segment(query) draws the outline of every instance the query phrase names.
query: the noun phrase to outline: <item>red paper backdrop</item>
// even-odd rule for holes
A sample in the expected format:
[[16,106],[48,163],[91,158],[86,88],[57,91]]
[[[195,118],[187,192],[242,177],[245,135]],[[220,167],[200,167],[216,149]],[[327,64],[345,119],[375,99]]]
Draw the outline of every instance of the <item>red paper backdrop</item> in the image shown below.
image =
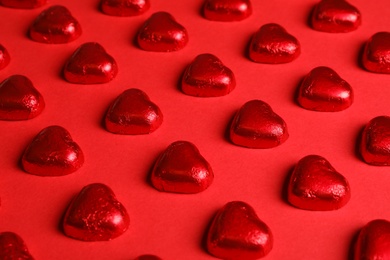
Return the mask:
[[[390,21],[388,0],[365,1],[359,0],[349,1],[362,12],[363,24],[357,31],[344,34],[333,34],[314,31],[308,25],[308,16],[316,0],[289,1],[285,0],[253,1],[253,14],[245,21],[228,23],[208,21],[201,16],[202,0],[151,0],[151,9],[143,15],[135,17],[112,17],[102,14],[98,8],[98,0],[50,0],[47,5],[34,10],[19,10],[0,7],[0,42],[9,50],[12,60],[8,67],[0,71],[0,81],[16,73],[29,77],[45,99],[46,107],[41,115],[29,121],[12,122],[0,121],[0,199],[0,231],[12,231],[21,235],[35,259],[132,259],[141,254],[155,254],[164,259],[215,259],[204,249],[204,238],[208,225],[216,211],[229,201],[240,200],[249,203],[274,234],[274,248],[265,259],[348,259],[354,237],[360,228],[370,220],[378,218],[390,219],[390,168],[370,166],[361,161],[356,149],[362,127],[372,118],[381,115],[390,115],[390,76],[367,72],[359,65],[359,56],[364,42],[376,32],[390,30]],[[60,229],[61,217],[70,201],[86,184],[101,182],[110,186],[129,212],[131,223],[129,230],[120,237],[108,242],[84,242],[66,237]],[[286,177],[298,160],[309,154],[317,154],[327,158],[334,167],[347,178],[351,186],[352,198],[344,208],[329,212],[315,212],[297,209],[286,203],[284,196]],[[194,143],[213,168],[215,175],[214,183],[204,192],[192,195],[163,193],[154,189],[146,180],[158,155],[171,143],[178,140],[185,140]],[[24,149],[38,132],[49,125],[60,125],[66,128],[85,153],[85,165],[73,174],[61,177],[41,177],[28,174],[21,169],[19,161]],[[234,146],[226,137],[226,130],[233,115],[238,108],[251,99],[260,99],[266,102],[286,121],[290,135],[285,144],[272,149],[258,150]],[[127,88],[142,88],[164,113],[164,121],[160,129],[150,135],[126,136],[110,134],[102,126],[102,119],[110,102]],[[298,106],[294,100],[295,91],[302,77],[316,66],[330,66],[354,88],[355,103],[344,112],[328,113],[308,111]],[[212,53],[234,72],[237,80],[237,88],[227,96],[215,98],[199,98],[187,96],[180,91],[178,84],[183,70],[200,53]],[[74,50],[84,42],[97,41],[116,59],[120,70],[117,76],[111,83],[97,85],[80,85],[67,83],[61,76],[62,67]],[[256,64],[246,57],[247,44],[252,35],[262,24],[277,22],[298,38],[302,46],[302,53],[298,59],[289,64],[277,65]],[[154,53],[141,50],[134,43],[137,30],[150,15],[158,11],[170,12],[189,32],[189,43],[182,51],[169,53]],[[27,37],[28,26],[43,9],[55,4],[65,5],[79,21],[83,30],[82,36],[69,44],[51,45],[34,42]]]

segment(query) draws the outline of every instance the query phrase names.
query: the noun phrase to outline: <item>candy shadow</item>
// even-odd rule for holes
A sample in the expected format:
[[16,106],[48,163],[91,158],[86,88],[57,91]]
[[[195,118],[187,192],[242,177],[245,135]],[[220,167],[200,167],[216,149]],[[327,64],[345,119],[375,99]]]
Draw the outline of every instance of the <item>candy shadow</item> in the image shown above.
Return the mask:
[[219,211],[216,211],[210,216],[209,220],[203,229],[205,231],[202,236],[200,241],[200,245],[203,250],[208,253],[207,244],[208,233],[212,224],[212,223],[218,212]]
[[313,30],[314,30],[312,24],[312,19],[311,19],[313,15],[314,11],[314,9],[316,5],[311,5],[309,10],[307,11],[306,16],[306,25]]
[[365,126],[361,126],[356,136],[355,140],[356,140],[354,149],[354,153],[355,155],[359,160],[364,161],[364,160],[360,152],[360,145],[363,135],[363,133]]
[[255,62],[251,60],[250,55],[250,49],[251,43],[255,33],[257,32],[253,32],[250,36],[247,37],[247,39],[245,47],[243,51],[243,56],[252,62]]
[[295,165],[293,166],[291,166],[287,172],[286,176],[285,177],[282,185],[282,189],[280,193],[281,195],[281,199],[286,203],[289,205],[291,205],[289,201],[288,200],[288,188],[291,177],[292,174],[295,167]]
[[356,57],[357,57],[356,64],[357,62],[358,67],[366,71],[366,70],[363,64],[363,58],[366,42],[362,42],[364,43],[361,43],[360,48],[358,49]]
[[357,230],[353,233],[350,244],[349,249],[347,253],[347,259],[350,260],[354,260],[355,254],[354,252],[355,246],[357,242],[360,231],[360,230],[361,229]]
[[66,213],[69,207],[73,201],[76,197],[76,195],[70,199],[63,209],[63,210],[60,215],[58,219],[59,219],[58,223],[57,224],[57,231],[58,231],[66,236],[63,225],[65,218]]
[[298,101],[299,93],[300,86],[301,86],[305,78],[305,76],[302,76],[295,85],[296,86],[295,89],[292,94],[293,102],[295,104],[300,107],[301,107],[301,106]]
[[224,135],[224,140],[231,144],[235,144],[231,141],[230,134],[230,129],[237,111],[233,111],[227,121],[226,126],[224,130],[223,137]]

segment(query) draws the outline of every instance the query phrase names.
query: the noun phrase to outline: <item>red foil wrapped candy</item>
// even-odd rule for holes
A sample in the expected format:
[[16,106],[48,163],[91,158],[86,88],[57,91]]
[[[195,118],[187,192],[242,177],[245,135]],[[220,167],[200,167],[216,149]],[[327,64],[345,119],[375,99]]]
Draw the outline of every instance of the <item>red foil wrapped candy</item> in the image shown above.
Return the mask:
[[48,8],[40,13],[31,26],[29,30],[29,34],[31,39],[38,42],[52,44],[61,44],[71,42],[79,38],[82,33],[81,27],[78,21],[74,18],[70,12],[66,7],[60,5],[56,5]]
[[297,101],[305,109],[324,112],[335,112],[344,110],[352,105],[354,96],[352,88],[348,82],[343,79],[332,69],[328,67],[321,66],[313,69],[304,79],[300,85]]
[[34,118],[40,114],[45,107],[45,103],[43,97],[33,85],[33,83],[26,77],[22,75],[14,75],[9,77],[0,83],[0,120],[25,120]]
[[296,59],[300,55],[301,49],[299,41],[292,35],[287,32],[283,27],[277,24],[273,23],[269,23],[262,26],[253,36],[250,44],[249,51],[249,56],[252,61],[259,63],[277,64],[290,62]]
[[225,22],[240,21],[245,19],[249,17],[252,13],[252,5],[250,0],[205,0],[203,7],[203,14],[206,19],[214,21],[221,21]]
[[130,222],[129,216],[124,206],[119,202],[111,189],[106,185],[99,183],[93,183],[84,187],[77,196],[73,199],[66,212],[62,224],[64,233],[68,236],[79,240],[88,241],[106,241],[111,240],[123,234],[128,229]]
[[230,139],[234,144],[246,147],[263,149],[276,147],[285,142],[289,136],[286,123],[280,116],[276,114],[268,104],[260,100],[251,100],[244,104],[239,110],[234,117],[230,127]]
[[361,24],[361,14],[359,10],[348,2],[344,0],[321,0],[313,9],[311,15],[311,24],[312,28],[318,31],[333,33],[345,33],[353,31],[357,29]]
[[218,258],[225,259],[240,259],[253,260],[261,258],[269,254],[273,246],[273,236],[271,230],[264,222],[260,220],[255,211],[251,206],[244,202],[238,201],[234,201],[228,203],[218,211],[212,222],[207,235],[207,249],[209,253]]
[[71,83],[82,84],[100,84],[109,82],[116,77],[118,71],[118,67],[116,62],[113,57],[109,55],[103,47],[99,44],[95,42],[88,42],[81,45],[73,54],[67,62],[64,67],[63,71],[64,77],[67,81]]
[[151,176],[151,181],[153,185],[157,190],[161,191],[179,193],[198,193],[208,188],[211,184],[214,178],[214,175],[211,166],[201,154],[195,145],[186,141],[176,141],[167,147],[167,149],[160,155],[155,164]]
[[233,72],[227,67],[214,55],[206,53],[207,54],[201,54],[196,57],[186,69],[182,78],[181,87],[183,92],[188,95],[202,97],[215,97],[227,95],[236,87],[236,81]]
[[29,173],[42,176],[60,176],[72,173],[79,169],[84,164],[84,156],[82,151],[78,144],[74,142],[71,136],[67,130],[60,126],[54,126],[56,125],[47,127],[40,132],[26,148],[22,157],[22,165],[24,170]]
[[326,211],[339,209],[347,204],[351,196],[350,187],[347,179],[334,169],[330,163],[323,157],[316,155],[309,155],[300,160],[295,167],[290,177],[288,188],[288,201],[297,208],[316,211]]
[[137,38],[138,44],[140,48],[147,51],[160,52],[166,52],[177,51],[183,49],[187,45],[188,41],[188,34],[186,29],[182,25],[178,23],[172,15],[166,12],[156,12],[149,18],[145,22],[140,29],[138,33]]
[[157,105],[153,103],[145,93],[138,89],[133,88],[125,91],[115,99],[115,100],[110,106],[105,117],[105,126],[107,130],[113,133],[120,134],[136,135],[141,134],[148,134],[153,132],[158,128],[159,128],[163,121],[163,114]]

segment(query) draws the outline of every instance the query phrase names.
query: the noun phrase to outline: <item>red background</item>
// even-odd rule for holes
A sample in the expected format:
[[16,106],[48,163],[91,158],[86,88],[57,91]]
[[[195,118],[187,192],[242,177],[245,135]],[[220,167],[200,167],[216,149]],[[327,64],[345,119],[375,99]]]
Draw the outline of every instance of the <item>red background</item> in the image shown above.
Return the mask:
[[[390,30],[390,21],[388,0],[365,1],[361,0],[349,1],[362,12],[363,25],[353,32],[344,34],[333,34],[314,31],[308,25],[309,14],[316,0],[291,1],[287,0],[253,1],[253,14],[245,21],[228,23],[208,21],[201,16],[202,0],[151,0],[151,9],[143,15],[135,17],[110,17],[99,12],[97,0],[52,0],[46,5],[34,10],[19,10],[0,7],[0,42],[11,54],[11,63],[0,72],[0,81],[14,74],[26,75],[45,98],[46,108],[40,116],[32,120],[15,122],[0,121],[0,199],[0,231],[12,231],[21,235],[35,259],[132,259],[141,254],[155,254],[164,259],[213,259],[202,245],[208,225],[216,211],[229,201],[240,200],[249,203],[274,234],[274,248],[265,259],[348,259],[354,238],[359,229],[369,221],[378,218],[390,219],[390,171],[388,167],[376,167],[365,164],[358,155],[356,148],[362,128],[373,117],[390,114],[390,76],[366,72],[360,65],[359,59],[363,43],[376,32]],[[131,223],[129,230],[121,236],[109,242],[83,242],[65,236],[59,227],[62,216],[71,200],[86,184],[101,182],[110,186],[129,212]],[[286,178],[298,160],[309,154],[317,154],[326,158],[350,182],[352,194],[350,202],[340,210],[328,212],[313,212],[294,208],[284,200]],[[159,154],[171,143],[178,140],[185,140],[194,143],[213,168],[215,176],[213,184],[204,192],[192,195],[163,193],[156,190],[147,182],[151,167]],[[24,149],[38,132],[49,125],[60,125],[67,129],[85,153],[85,163],[81,169],[71,175],[59,177],[42,177],[30,175],[21,169],[19,161]],[[235,111],[252,98],[267,102],[286,121],[290,135],[289,139],[279,147],[262,150],[239,147],[230,143],[226,136],[226,130]],[[107,107],[114,98],[128,88],[140,88],[161,108],[165,120],[158,130],[150,135],[128,136],[111,134],[103,128],[101,122]],[[342,112],[328,113],[308,111],[298,106],[294,100],[295,91],[302,77],[316,66],[329,66],[352,85],[355,95],[354,105]],[[234,72],[237,80],[237,88],[227,96],[214,98],[198,98],[185,95],[180,91],[178,83],[185,67],[200,53],[212,53]],[[62,66],[78,46],[89,41],[97,41],[116,59],[119,69],[117,77],[109,83],[98,85],[80,85],[67,83],[61,76]],[[246,57],[247,45],[253,33],[262,25],[271,22],[278,23],[301,41],[302,53],[298,59],[288,64],[278,65],[256,64]],[[189,44],[181,51],[169,53],[156,53],[140,50],[134,42],[138,29],[149,16],[158,11],[170,12],[189,32]],[[28,28],[41,11],[53,4],[65,5],[82,25],[83,35],[70,44],[51,45],[34,42],[27,37]]]

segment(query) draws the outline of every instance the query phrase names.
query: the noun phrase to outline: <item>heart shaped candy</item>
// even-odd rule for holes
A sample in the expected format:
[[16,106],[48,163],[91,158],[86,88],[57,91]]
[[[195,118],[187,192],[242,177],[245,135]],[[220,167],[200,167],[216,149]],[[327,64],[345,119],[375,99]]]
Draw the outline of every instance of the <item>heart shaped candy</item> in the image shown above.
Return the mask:
[[252,14],[252,6],[250,0],[206,0],[203,6],[203,14],[206,19],[216,21],[223,21],[227,22],[234,21],[240,21],[245,19]]
[[336,73],[333,69],[326,67],[316,67],[305,77],[300,86],[297,101],[304,108],[310,110],[326,112],[333,112],[345,110],[347,108],[353,103],[353,92],[351,86]]
[[115,238],[123,234],[128,229],[130,221],[129,216],[124,206],[119,202],[111,189],[106,185],[99,183],[93,183],[84,187],[77,196],[73,199],[64,216],[63,223],[63,227],[64,233],[68,236],[79,240],[88,241],[107,241]]
[[344,33],[353,31],[357,29],[361,24],[361,15],[359,10],[344,0],[321,0],[313,9],[311,16],[311,25],[313,29],[324,32],[335,33]]
[[157,190],[161,191],[179,193],[198,193],[208,188],[213,181],[214,175],[210,165],[200,153],[195,145],[186,141],[176,141],[167,147],[167,149],[160,155],[155,164],[151,176],[151,181],[153,185]]
[[364,50],[362,57],[362,63],[365,68],[369,71],[377,73],[381,73],[390,74],[390,32],[379,32],[370,37],[365,45]]
[[207,235],[207,249],[209,253],[216,257],[223,259],[257,259],[266,256],[271,250],[273,246],[273,236],[268,226],[258,218],[257,214],[251,206],[244,202],[238,201],[234,201],[228,203],[218,211],[212,222]]
[[295,167],[290,177],[288,188],[288,201],[296,207],[307,210],[322,211],[336,210],[346,205],[350,198],[350,187],[346,178],[336,171],[326,159],[317,155],[309,155],[300,160]]
[[102,12],[108,15],[115,16],[134,16],[142,14],[148,10],[149,10],[150,6],[150,1],[148,0],[101,0],[100,5]]
[[274,112],[268,104],[260,100],[251,100],[244,104],[239,110],[234,117],[230,127],[230,139],[234,144],[251,148],[270,148],[275,147],[285,142],[289,136],[286,124],[282,118]]
[[44,0],[0,0],[0,4],[6,7],[14,8],[19,9],[30,9],[37,8],[44,5],[48,1]]
[[273,23],[269,23],[264,25],[256,32],[252,38],[250,45],[249,54],[250,59],[255,62],[262,63],[277,64],[290,62],[296,59],[300,54],[301,49],[300,44],[296,38],[290,34],[281,26],[277,24]]
[[26,149],[22,158],[22,165],[25,171],[34,175],[47,176],[60,176],[69,174],[74,172],[80,168],[84,161],[83,153],[77,143],[75,143],[67,130],[60,126],[49,126],[42,130],[33,140]]
[[211,54],[199,54],[187,68],[183,74],[181,87],[183,92],[188,95],[203,97],[214,97],[227,95],[235,88],[236,84],[235,77],[232,71],[227,67],[215,56]]
[[0,259],[19,260],[32,260],[34,259],[29,252],[29,251],[23,240],[20,236],[15,233],[11,232],[4,232],[0,233]]
[[113,133],[133,135],[142,134],[148,134],[155,131],[162,123],[163,119],[163,115],[158,106],[152,102],[144,92],[138,89],[133,88],[125,91],[119,96],[115,100],[110,106],[106,114],[105,121],[105,125],[107,130]]
[[140,48],[147,51],[162,52],[167,52],[176,51],[180,50],[185,47],[188,41],[188,34],[186,29],[180,24],[176,21],[172,15],[166,12],[156,12],[144,23],[138,33],[137,38],[138,43]]
[[361,155],[366,163],[373,165],[384,166],[390,166],[390,116],[378,116],[369,121],[369,122],[365,127],[363,131],[361,140],[360,145],[360,151]]
[[10,56],[7,50],[4,46],[0,44],[0,70],[6,67],[10,62]]
[[369,222],[360,230],[354,249],[354,260],[371,260],[390,259],[390,222],[386,220],[382,219],[376,219]]
[[71,83],[82,84],[97,84],[106,83],[110,81],[115,78],[118,72],[117,64],[113,57],[109,55],[101,45],[95,42],[88,42],[81,45],[73,54],[67,62],[64,67],[64,76],[67,81]]
[[75,40],[82,34],[82,30],[80,25],[78,21],[74,18],[70,12],[66,7],[60,5],[56,5],[48,8],[40,13],[31,26],[29,30],[29,34],[31,39],[38,42],[52,44],[58,44],[67,43]]
[[43,97],[33,85],[31,81],[27,77],[20,75],[14,75],[9,77],[0,83],[0,120],[25,120],[33,118],[39,115],[43,111],[45,104]]

